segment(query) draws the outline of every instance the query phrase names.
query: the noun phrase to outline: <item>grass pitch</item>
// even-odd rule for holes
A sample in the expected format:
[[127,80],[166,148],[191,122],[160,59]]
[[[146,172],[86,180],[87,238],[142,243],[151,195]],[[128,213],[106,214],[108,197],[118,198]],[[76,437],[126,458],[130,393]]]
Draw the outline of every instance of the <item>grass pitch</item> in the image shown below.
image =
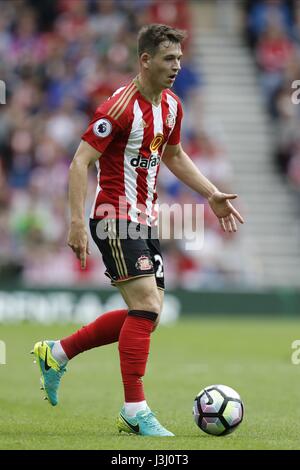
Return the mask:
[[[212,319],[200,317],[196,319],[182,320],[173,326],[159,328],[152,337],[151,351],[145,381],[147,400],[153,411],[158,411],[158,419],[177,436],[173,438],[151,438],[129,435],[119,435],[116,429],[115,421],[123,400],[117,345],[110,345],[87,352],[71,361],[62,382],[59,405],[54,408],[41,399],[43,395],[39,388],[39,373],[29,354],[34,342],[41,339],[56,339],[71,333],[76,329],[75,325],[63,325],[48,326],[24,323],[17,325],[0,325],[0,339],[6,343],[7,365],[0,365],[1,389],[0,425],[0,449],[114,449],[119,450],[170,449],[300,449],[300,409],[299,405],[300,383],[300,365],[293,365],[291,361],[293,340],[300,339],[299,321],[286,319],[278,320],[229,318],[221,317]],[[192,417],[193,399],[202,387],[220,382],[233,387],[240,393],[245,405],[245,420],[233,434],[222,437],[209,436],[197,428]]]

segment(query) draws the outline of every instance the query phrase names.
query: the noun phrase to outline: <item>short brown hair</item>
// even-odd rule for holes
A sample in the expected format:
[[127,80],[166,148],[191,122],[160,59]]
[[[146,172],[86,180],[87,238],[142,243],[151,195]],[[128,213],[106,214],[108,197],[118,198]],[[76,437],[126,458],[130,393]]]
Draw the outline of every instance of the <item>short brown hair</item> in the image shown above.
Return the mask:
[[138,34],[137,41],[138,45],[137,46],[138,55],[139,57],[145,52],[153,56],[156,52],[161,42],[169,41],[173,43],[182,43],[187,35],[186,31],[173,28],[169,26],[162,24],[150,24],[141,28]]

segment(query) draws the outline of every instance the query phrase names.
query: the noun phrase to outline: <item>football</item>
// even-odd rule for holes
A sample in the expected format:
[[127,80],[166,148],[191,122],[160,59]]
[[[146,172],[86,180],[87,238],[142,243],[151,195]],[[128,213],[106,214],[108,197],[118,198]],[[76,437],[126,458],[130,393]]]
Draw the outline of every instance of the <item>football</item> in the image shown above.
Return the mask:
[[206,387],[198,393],[194,401],[193,412],[194,419],[198,427],[203,431],[211,435],[222,436],[233,432],[243,420],[244,412],[244,406],[240,396],[234,389],[225,385],[212,385]]

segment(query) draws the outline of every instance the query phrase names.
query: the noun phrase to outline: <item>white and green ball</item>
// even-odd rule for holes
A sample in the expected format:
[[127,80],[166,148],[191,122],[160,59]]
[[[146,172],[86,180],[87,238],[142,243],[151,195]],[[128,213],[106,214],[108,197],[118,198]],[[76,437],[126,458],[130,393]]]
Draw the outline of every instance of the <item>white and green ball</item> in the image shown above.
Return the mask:
[[230,387],[223,385],[211,385],[201,390],[194,400],[193,413],[196,424],[200,429],[209,434],[219,436],[228,434],[234,431],[243,420],[244,412],[244,406],[240,396],[235,390]]

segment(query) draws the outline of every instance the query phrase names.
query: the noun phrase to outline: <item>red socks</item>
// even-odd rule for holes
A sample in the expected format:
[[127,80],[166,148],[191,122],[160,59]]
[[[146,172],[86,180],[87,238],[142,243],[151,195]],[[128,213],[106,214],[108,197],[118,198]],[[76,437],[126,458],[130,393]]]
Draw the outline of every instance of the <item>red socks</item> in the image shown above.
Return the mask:
[[100,316],[93,322],[83,327],[73,334],[61,340],[61,345],[69,360],[80,353],[93,348],[118,341],[120,332],[128,313],[128,309],[123,309],[121,310],[117,310],[106,313]]
[[125,395],[125,402],[139,402],[145,400],[142,378],[144,376],[150,347],[150,336],[158,315],[154,312],[135,310],[128,311],[124,309],[109,312],[102,315],[93,322],[83,327],[73,334],[61,340],[61,345],[68,358],[71,359],[80,353],[90,349],[112,343],[119,340],[119,349],[121,370]]
[[139,402],[145,400],[142,378],[144,376],[150,347],[150,336],[153,329],[154,323],[158,315],[153,312],[134,310],[130,310],[125,320],[119,336],[119,349],[121,370],[124,388],[125,398],[125,402]]

